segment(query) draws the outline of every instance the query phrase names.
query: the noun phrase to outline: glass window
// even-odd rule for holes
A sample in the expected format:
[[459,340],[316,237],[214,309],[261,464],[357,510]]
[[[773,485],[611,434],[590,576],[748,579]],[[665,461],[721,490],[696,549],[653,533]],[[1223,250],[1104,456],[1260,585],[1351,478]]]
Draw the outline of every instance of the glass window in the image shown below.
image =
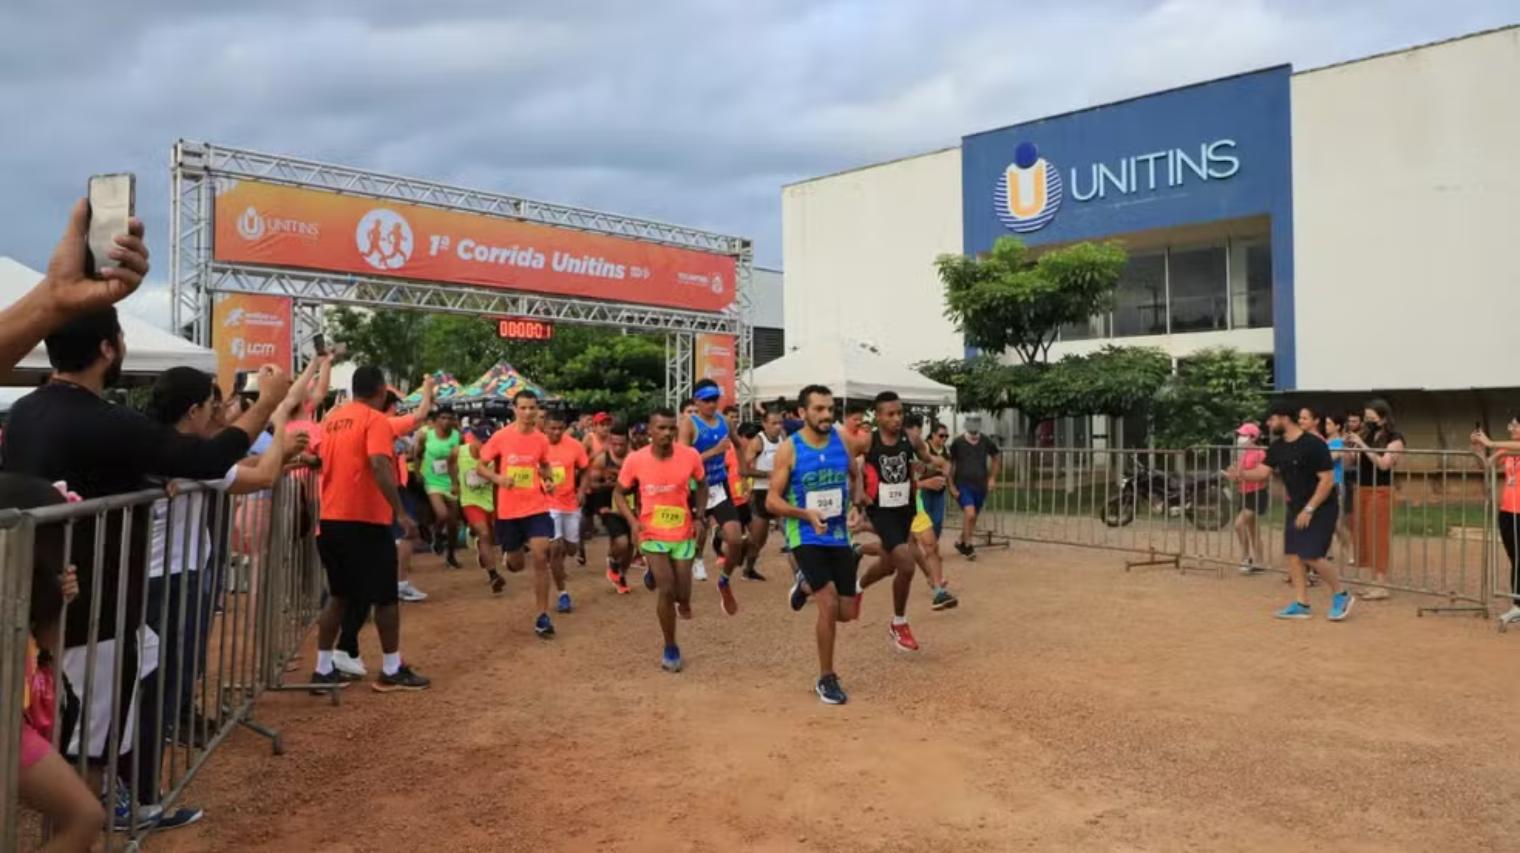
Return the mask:
[[1220,330],[1228,327],[1226,264],[1226,253],[1223,245],[1194,249],[1174,250],[1170,253],[1168,268],[1172,332]]
[[1232,241],[1230,260],[1230,286],[1232,305],[1232,323],[1234,328],[1259,328],[1272,326],[1272,264],[1270,244],[1261,238],[1254,240]]
[[1060,338],[1067,341],[1084,340],[1107,337],[1107,314],[1091,316],[1088,321],[1063,325],[1060,334]]
[[1118,285],[1113,320],[1113,333],[1115,337],[1164,334],[1166,330],[1166,263],[1164,254],[1130,256]]

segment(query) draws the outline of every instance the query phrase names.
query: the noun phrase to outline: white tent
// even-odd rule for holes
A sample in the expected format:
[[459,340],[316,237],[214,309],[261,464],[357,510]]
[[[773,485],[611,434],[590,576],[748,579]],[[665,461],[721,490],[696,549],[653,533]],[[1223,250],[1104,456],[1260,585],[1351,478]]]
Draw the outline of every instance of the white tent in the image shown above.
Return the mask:
[[895,391],[905,402],[923,405],[954,405],[957,393],[953,387],[936,382],[866,345],[838,341],[808,344],[754,370],[753,381],[756,397],[762,401],[783,397],[793,400],[800,389],[809,384],[821,384],[828,387],[837,398],[868,399],[883,391]]
[[[190,366],[215,375],[217,368],[216,356],[213,351],[176,336],[130,314],[119,312],[119,318],[127,348],[127,356],[123,369],[126,374],[155,374],[179,365]],[[7,257],[0,256],[0,305],[11,305],[41,280],[41,274]],[[15,367],[17,371],[49,372],[50,368],[44,347],[40,344]]]

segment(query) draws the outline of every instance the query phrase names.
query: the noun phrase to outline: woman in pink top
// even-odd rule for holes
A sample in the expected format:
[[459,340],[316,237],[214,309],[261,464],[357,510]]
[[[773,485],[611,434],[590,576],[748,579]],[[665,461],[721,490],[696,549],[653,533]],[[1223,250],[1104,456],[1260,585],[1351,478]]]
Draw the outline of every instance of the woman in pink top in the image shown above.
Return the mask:
[[[1241,495],[1241,507],[1234,522],[1234,528],[1242,548],[1243,555],[1239,571],[1243,574],[1251,574],[1261,571],[1266,561],[1259,519],[1268,509],[1270,494],[1267,481],[1252,482],[1243,480],[1238,485]],[[1257,423],[1245,422],[1236,431],[1236,444],[1240,450],[1238,466],[1241,471],[1249,470],[1262,464],[1267,453],[1260,447],[1261,431]]]

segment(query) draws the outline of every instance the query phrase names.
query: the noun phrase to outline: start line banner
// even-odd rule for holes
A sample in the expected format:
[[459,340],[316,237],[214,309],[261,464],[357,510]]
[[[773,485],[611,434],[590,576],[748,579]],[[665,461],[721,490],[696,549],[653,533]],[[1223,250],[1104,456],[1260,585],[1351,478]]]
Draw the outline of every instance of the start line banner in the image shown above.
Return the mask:
[[216,194],[213,256],[216,261],[299,268],[316,271],[377,275],[714,312],[727,308],[734,301],[737,261],[729,256],[484,215],[252,181],[220,181]]

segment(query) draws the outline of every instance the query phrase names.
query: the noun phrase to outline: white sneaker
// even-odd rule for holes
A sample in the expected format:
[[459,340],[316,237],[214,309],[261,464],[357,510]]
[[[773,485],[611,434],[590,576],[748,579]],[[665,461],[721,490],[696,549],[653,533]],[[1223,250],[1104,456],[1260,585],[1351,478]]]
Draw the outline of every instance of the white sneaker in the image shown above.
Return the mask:
[[409,581],[398,582],[398,598],[403,601],[410,602],[421,602],[428,598],[427,594],[419,590]]
[[1500,624],[1505,625],[1512,624],[1520,622],[1520,604],[1517,604],[1500,616],[1499,619]]
[[1250,575],[1258,573],[1262,570],[1255,565],[1253,561],[1247,559],[1241,563],[1238,569],[1239,573],[1243,575]]
[[708,581],[708,576],[707,571],[704,563],[702,559],[698,558],[694,563],[692,568],[693,574],[693,578],[698,581]]
[[333,665],[335,669],[349,675],[361,678],[367,676],[367,670],[362,660],[351,656],[346,652],[336,649],[333,654]]

